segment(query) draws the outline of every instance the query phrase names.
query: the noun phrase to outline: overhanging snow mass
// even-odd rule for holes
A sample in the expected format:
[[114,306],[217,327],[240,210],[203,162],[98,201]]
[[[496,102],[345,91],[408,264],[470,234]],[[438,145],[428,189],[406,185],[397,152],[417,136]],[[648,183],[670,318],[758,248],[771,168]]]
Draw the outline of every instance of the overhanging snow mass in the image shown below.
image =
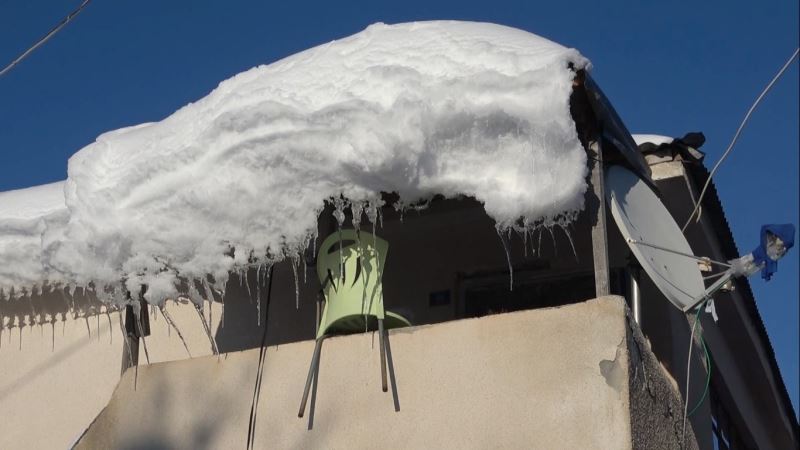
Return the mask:
[[[85,285],[92,281],[99,294],[124,280],[131,291],[146,283],[148,302],[157,303],[176,296],[178,278],[195,279],[211,274],[221,289],[229,273],[258,260],[262,262],[295,254],[307,245],[326,201],[334,201],[339,211],[348,205],[367,221],[376,221],[382,192],[396,192],[407,204],[437,195],[476,197],[501,229],[520,224],[527,227],[571,219],[583,206],[587,162],[568,109],[574,70],[588,67],[588,61],[577,52],[521,30],[485,23],[445,21],[371,26],[356,35],[322,45],[268,65],[256,67],[223,82],[206,97],[184,107],[162,121],[117,130],[102,135],[70,159],[64,192],[67,211],[58,227],[31,223],[26,233],[39,238],[24,253],[40,255],[41,266],[10,264],[0,276],[0,285],[36,284],[46,279]],[[6,238],[0,238],[0,255],[7,263],[18,253]]]

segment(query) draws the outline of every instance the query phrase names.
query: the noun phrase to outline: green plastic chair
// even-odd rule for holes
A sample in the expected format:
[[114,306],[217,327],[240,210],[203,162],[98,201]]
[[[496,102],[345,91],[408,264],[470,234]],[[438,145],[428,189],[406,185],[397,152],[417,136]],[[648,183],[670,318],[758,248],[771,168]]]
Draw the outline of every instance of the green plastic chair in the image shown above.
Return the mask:
[[[310,388],[313,381],[312,410],[315,401],[321,349],[323,340],[328,336],[364,332],[377,327],[379,333],[382,385],[382,391],[387,392],[386,368],[388,364],[396,410],[399,410],[391,353],[387,329],[410,326],[410,322],[399,314],[385,311],[383,301],[382,277],[389,246],[386,241],[372,234],[359,235],[356,230],[342,230],[329,235],[320,246],[316,266],[324,297],[326,301],[317,330],[315,347],[298,415],[303,418]],[[313,424],[309,417],[309,430]]]

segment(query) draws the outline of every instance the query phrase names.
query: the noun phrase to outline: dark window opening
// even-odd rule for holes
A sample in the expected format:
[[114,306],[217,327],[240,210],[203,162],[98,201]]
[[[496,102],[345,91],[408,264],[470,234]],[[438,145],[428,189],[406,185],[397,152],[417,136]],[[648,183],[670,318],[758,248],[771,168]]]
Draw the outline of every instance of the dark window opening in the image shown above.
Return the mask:
[[[460,280],[462,305],[459,317],[479,317],[494,314],[524,310],[553,307],[582,302],[595,297],[594,272],[559,273],[547,270],[539,271],[515,271],[513,289],[509,289],[510,278],[508,273],[489,275],[462,276]],[[619,291],[618,281],[619,277],[616,270],[612,274],[612,291]]]

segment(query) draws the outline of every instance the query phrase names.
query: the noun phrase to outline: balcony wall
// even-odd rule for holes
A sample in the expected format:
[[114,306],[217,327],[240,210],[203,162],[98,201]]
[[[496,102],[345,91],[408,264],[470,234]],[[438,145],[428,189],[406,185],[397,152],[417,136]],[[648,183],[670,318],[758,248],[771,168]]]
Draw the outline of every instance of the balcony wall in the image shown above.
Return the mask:
[[[0,330],[0,445],[0,449],[50,449],[69,448],[108,402],[120,379],[123,340],[118,313],[85,319],[77,318],[67,313],[64,321],[38,326]],[[165,307],[184,337],[192,356],[211,355],[211,346],[193,306],[169,302]],[[181,341],[160,314],[151,318],[151,334],[146,340],[150,362],[160,362],[186,358],[188,354]],[[217,327],[221,314],[220,305],[216,302],[213,306],[213,325]],[[145,365],[146,359],[143,347],[140,353],[140,363]]]
[[[391,339],[400,410],[394,409],[391,393],[381,393],[378,341],[373,333],[331,338],[323,346],[319,385],[311,431],[307,419],[298,419],[297,412],[314,344],[311,340],[267,348],[256,418],[256,448],[431,448],[454,447],[479,448],[678,448],[682,407],[675,385],[663,372],[636,328],[630,326],[623,298],[611,296],[563,307],[510,313],[391,331]],[[108,404],[78,444],[78,448],[242,448],[246,443],[259,351],[255,350],[155,364],[126,372]],[[690,428],[687,432],[688,449],[696,446]]]

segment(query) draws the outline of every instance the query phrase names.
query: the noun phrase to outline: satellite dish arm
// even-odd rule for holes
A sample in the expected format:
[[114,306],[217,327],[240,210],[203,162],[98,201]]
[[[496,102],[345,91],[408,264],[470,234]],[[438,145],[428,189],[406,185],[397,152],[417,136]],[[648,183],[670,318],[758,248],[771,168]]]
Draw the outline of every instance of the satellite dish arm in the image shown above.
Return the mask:
[[[793,246],[794,226],[785,224],[786,233],[781,235],[775,234],[770,235],[766,234],[769,227],[777,227],[773,225],[767,225],[762,228],[762,244],[754,251],[744,256],[729,261],[730,266],[717,281],[707,288],[701,297],[697,298],[694,302],[683,309],[684,312],[688,312],[696,308],[707,299],[713,295],[732,279],[741,276],[748,277],[769,267],[771,262],[772,267],[769,276],[776,270],[776,262]],[[769,279],[767,275],[763,278]]]

